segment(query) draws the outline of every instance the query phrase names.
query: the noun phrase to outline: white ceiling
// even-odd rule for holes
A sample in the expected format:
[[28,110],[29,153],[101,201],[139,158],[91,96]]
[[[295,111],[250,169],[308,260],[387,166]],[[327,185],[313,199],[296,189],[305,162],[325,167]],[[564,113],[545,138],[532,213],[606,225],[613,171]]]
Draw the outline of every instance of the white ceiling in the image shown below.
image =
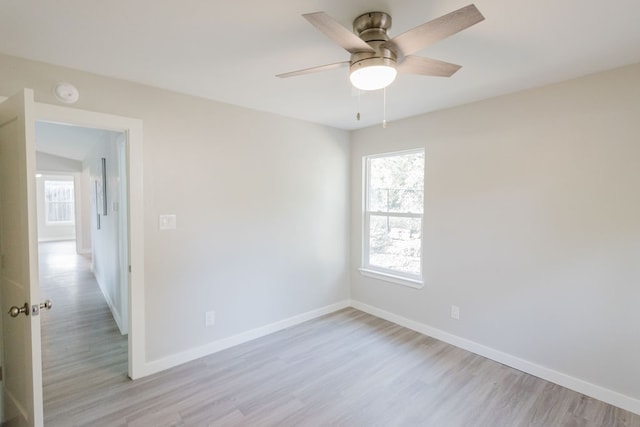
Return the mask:
[[[377,10],[392,14],[393,26],[389,32],[392,37],[418,25],[469,4],[470,0],[308,0],[237,1],[207,0],[156,0],[152,2],[121,0],[3,0],[0,18],[0,52],[138,82],[185,93],[346,129],[353,129],[380,123],[382,119],[382,91],[365,93],[361,98],[362,121],[356,121],[357,97],[349,85],[347,68],[280,80],[275,74],[348,59],[348,53],[335,45],[299,15],[323,10],[350,29],[353,18],[362,13]],[[464,65],[462,69],[450,79],[402,75],[387,90],[387,119],[392,120],[564,80],[640,61],[640,0],[602,0],[476,0],[476,5],[486,20],[417,54]]]
[[41,152],[79,161],[83,161],[92,150],[99,144],[106,139],[106,135],[111,131],[44,122],[36,122],[35,137],[36,150]]

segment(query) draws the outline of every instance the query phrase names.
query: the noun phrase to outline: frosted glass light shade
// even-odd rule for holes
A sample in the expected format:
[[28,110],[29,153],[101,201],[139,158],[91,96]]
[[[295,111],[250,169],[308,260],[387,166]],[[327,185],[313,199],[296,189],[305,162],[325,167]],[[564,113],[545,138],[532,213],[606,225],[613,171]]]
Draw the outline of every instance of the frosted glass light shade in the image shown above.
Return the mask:
[[363,90],[376,90],[384,88],[390,84],[396,79],[397,71],[394,67],[386,65],[373,65],[371,66],[363,67],[353,70],[350,75],[350,80],[354,87]]

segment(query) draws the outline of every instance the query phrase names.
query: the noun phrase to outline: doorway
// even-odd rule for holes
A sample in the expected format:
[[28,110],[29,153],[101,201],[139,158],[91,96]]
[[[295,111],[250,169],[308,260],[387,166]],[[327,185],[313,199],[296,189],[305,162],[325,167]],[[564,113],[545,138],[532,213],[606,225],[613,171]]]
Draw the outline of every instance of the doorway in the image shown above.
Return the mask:
[[144,216],[142,192],[142,120],[34,102],[34,90],[24,89],[0,103],[0,120],[3,175],[1,180],[3,217],[2,244],[8,251],[3,251],[2,298],[9,311],[3,310],[2,328],[3,366],[2,385],[4,400],[3,419],[42,425],[41,317],[38,312],[50,305],[40,301],[40,289],[38,278],[38,253],[35,182],[36,169],[35,130],[36,120],[54,123],[112,130],[126,134],[127,213],[129,229],[127,247],[129,254],[127,273],[129,277],[128,308],[129,317],[128,352],[128,375],[132,380],[147,375],[149,371],[145,363],[144,244]]
[[[145,343],[144,252],[144,227],[142,162],[142,121],[137,119],[47,104],[35,103],[35,112],[36,120],[44,122],[119,132],[125,137],[119,143],[120,162],[124,172],[120,177],[126,177],[126,182],[123,186],[125,195],[122,199],[127,203],[116,208],[129,219],[121,223],[126,223],[128,240],[120,242],[127,248],[128,259],[121,262],[124,267],[121,272],[128,277],[129,290],[122,295],[128,316],[127,333],[128,365],[127,369],[128,377],[134,380],[147,375]],[[89,213],[87,218],[93,217],[94,213]],[[93,190],[95,198],[96,190],[94,186]],[[110,161],[111,165],[117,164]]]
[[52,300],[55,308],[41,316],[44,418],[46,423],[55,423],[56,417],[64,417],[80,398],[98,384],[109,384],[127,377],[128,277],[127,229],[126,166],[125,134],[121,132],[36,121],[35,142],[40,294],[42,300]]

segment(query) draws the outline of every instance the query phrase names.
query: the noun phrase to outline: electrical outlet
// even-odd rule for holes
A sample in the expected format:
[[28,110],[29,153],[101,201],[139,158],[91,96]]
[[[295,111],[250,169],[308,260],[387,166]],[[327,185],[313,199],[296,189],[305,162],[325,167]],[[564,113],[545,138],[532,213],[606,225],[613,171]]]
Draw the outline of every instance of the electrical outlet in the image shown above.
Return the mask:
[[212,311],[207,311],[205,314],[205,326],[210,327],[208,326],[213,326],[215,323],[215,311],[211,310]]
[[460,319],[460,310],[459,306],[452,305],[451,308],[451,318],[458,320]]

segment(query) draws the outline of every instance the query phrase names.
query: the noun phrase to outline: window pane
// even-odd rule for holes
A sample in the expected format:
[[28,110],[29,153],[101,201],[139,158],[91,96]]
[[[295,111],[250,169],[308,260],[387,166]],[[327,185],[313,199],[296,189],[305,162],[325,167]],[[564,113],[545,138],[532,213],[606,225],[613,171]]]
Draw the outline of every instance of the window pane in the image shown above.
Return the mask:
[[419,275],[421,270],[421,219],[417,218],[397,217],[391,217],[384,215],[377,215],[371,214],[369,232],[370,241],[369,248],[369,265],[409,274]]
[[424,152],[418,152],[405,154],[368,158],[368,210],[375,212],[401,212],[422,213],[423,209],[424,167]]
[[45,192],[45,203],[46,207],[45,211],[47,223],[74,223],[74,185],[73,181],[52,181],[48,180],[44,182]]

